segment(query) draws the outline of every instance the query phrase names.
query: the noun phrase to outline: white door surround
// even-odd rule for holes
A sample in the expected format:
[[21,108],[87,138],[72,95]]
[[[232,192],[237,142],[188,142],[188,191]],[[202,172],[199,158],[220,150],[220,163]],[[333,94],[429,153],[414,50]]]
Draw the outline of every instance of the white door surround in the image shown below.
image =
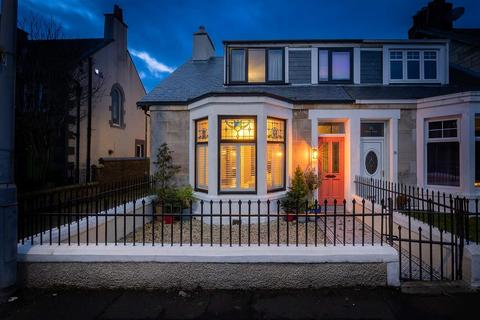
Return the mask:
[[[388,154],[388,164],[386,164],[384,179],[391,181],[397,181],[397,173],[398,167],[397,163],[398,143],[398,121],[400,118],[400,109],[341,109],[337,110],[315,109],[310,109],[308,118],[312,121],[312,127],[311,148],[318,148],[318,135],[317,126],[318,122],[345,122],[345,199],[350,202],[355,191],[354,178],[357,175],[361,175],[361,139],[360,134],[361,122],[366,121],[383,121],[386,123],[385,134],[385,150],[384,154]],[[318,171],[316,161],[312,161],[312,167]]]

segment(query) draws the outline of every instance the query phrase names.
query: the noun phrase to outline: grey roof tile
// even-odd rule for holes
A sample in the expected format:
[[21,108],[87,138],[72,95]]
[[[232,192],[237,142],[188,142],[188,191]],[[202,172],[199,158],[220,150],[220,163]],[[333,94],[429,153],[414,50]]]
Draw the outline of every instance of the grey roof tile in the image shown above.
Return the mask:
[[149,93],[139,101],[137,105],[151,105],[186,104],[208,96],[237,95],[255,95],[268,96],[293,103],[330,103],[334,102],[351,103],[358,99],[364,100],[407,99],[416,99],[470,90],[479,90],[480,86],[452,85],[447,86],[437,85],[391,85],[387,86],[379,85],[318,85],[304,85],[300,86],[288,85],[245,85],[225,86],[223,82],[223,57],[216,57],[204,62],[194,62],[190,60],[178,68],[168,77],[161,82]]

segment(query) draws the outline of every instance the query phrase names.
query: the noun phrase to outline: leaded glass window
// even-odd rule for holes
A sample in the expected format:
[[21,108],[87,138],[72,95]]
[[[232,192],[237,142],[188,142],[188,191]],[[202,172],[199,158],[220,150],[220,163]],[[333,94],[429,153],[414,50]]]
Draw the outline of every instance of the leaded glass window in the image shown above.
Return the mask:
[[280,190],[285,188],[285,150],[286,150],[285,146],[286,124],[285,119],[267,118],[267,170],[266,174],[267,186],[267,191],[271,191]]
[[195,122],[195,132],[196,136],[195,145],[195,186],[197,190],[202,191],[208,191],[208,119],[202,119]]

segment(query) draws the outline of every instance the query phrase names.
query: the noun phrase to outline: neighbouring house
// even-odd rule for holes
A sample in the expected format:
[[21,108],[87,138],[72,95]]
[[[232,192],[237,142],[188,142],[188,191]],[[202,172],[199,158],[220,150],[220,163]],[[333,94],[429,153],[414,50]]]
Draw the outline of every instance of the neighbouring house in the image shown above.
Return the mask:
[[453,8],[452,3],[449,3],[444,0],[434,0],[417,12],[413,18],[413,24],[409,31],[409,38],[412,39],[446,39],[450,40],[449,51],[449,59],[452,73],[451,76],[456,77],[457,70],[461,70],[461,76],[465,76],[464,72],[472,76],[476,78],[478,83],[480,76],[480,28],[455,28],[453,25],[454,21],[458,19],[464,14],[464,7]]
[[471,82],[469,76],[457,77],[455,83],[450,78],[449,41],[441,39],[403,40],[238,40],[223,42],[223,56],[215,56],[215,48],[204,27],[193,34],[193,56],[137,103],[151,114],[151,149],[155,150],[165,141],[174,152],[174,160],[183,167],[177,183],[193,185],[196,198],[207,200],[275,200],[284,196],[294,169],[312,167],[323,180],[316,196],[320,200],[346,199],[350,201],[355,191],[354,177],[361,176],[427,187],[432,189],[474,197],[480,196],[480,85]]
[[[105,14],[104,35],[99,38],[77,39],[59,39],[35,40],[25,39],[19,50],[19,68],[17,84],[17,121],[21,125],[20,132],[17,136],[17,180],[21,188],[35,185],[37,179],[48,176],[48,183],[54,185],[89,182],[101,177],[105,181],[113,181],[128,178],[130,173],[136,176],[139,171],[148,174],[148,153],[146,142],[148,131],[145,112],[137,108],[136,103],[146,92],[128,49],[127,42],[127,26],[123,18],[122,8],[115,5],[112,13]],[[101,170],[105,166],[121,167],[125,170],[112,169],[107,171],[115,174],[110,176]],[[48,142],[40,147],[36,146],[38,135]],[[28,130],[35,127],[39,134],[27,135]],[[50,160],[48,167],[41,165]],[[118,162],[129,163],[124,165]]]

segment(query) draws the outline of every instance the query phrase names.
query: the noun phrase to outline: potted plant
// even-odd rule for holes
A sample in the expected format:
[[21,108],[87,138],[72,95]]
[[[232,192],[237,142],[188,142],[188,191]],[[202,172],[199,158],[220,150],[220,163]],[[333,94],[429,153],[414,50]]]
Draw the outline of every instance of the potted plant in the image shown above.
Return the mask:
[[305,177],[299,166],[295,170],[291,183],[291,185],[288,190],[285,197],[281,201],[281,205],[286,214],[286,221],[292,221],[296,219],[297,210],[300,210],[301,204],[307,200],[308,192],[308,187],[306,182]]
[[166,213],[171,213],[171,215],[164,215],[164,223],[173,223],[174,218],[173,215],[173,207],[178,200],[177,197],[177,191],[174,186],[173,182],[175,175],[180,171],[180,166],[174,164],[172,155],[174,151],[171,151],[166,143],[163,143],[159,148],[157,152],[155,164],[157,168],[155,175],[155,178],[157,190],[156,189],[158,203],[157,208],[157,212]]
[[190,215],[190,205],[193,204],[194,197],[193,196],[193,189],[190,185],[186,185],[176,189],[176,201],[177,199],[179,206],[180,204],[181,214],[182,218],[186,218],[189,219]]

